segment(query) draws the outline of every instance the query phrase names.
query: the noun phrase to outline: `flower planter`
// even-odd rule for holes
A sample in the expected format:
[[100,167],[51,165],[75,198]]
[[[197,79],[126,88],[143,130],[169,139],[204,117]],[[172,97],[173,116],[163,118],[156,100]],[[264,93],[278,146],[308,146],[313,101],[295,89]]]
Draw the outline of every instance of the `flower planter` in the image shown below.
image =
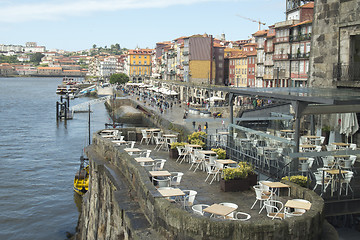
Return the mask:
[[172,159],[177,159],[179,155],[178,156],[178,151],[175,147],[175,149],[170,149],[169,152],[169,157]]
[[227,192],[232,192],[243,191],[248,190],[251,186],[256,185],[257,181],[257,176],[256,174],[252,174],[247,177],[248,178],[243,179],[239,179],[229,180],[225,181],[224,179],[220,179],[220,187],[222,191]]

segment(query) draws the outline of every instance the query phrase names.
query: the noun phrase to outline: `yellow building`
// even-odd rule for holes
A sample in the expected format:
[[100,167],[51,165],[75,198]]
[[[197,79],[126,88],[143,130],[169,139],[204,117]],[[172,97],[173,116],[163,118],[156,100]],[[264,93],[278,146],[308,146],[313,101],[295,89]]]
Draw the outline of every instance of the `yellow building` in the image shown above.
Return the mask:
[[230,66],[231,67],[229,68],[234,70],[230,70],[230,76],[233,75],[234,75],[234,84],[232,84],[236,87],[247,87],[247,57],[245,54],[241,53],[239,54],[237,54],[229,58],[231,62]]
[[238,67],[239,71],[238,75],[239,79],[239,87],[247,87],[247,81],[248,81],[247,77],[248,63],[247,59],[247,55],[243,54],[241,54],[239,60],[239,65]]
[[141,82],[145,79],[149,79],[151,74],[151,58],[153,53],[153,49],[137,49],[133,50],[129,50],[128,55],[128,66],[129,64],[128,74],[131,81]]

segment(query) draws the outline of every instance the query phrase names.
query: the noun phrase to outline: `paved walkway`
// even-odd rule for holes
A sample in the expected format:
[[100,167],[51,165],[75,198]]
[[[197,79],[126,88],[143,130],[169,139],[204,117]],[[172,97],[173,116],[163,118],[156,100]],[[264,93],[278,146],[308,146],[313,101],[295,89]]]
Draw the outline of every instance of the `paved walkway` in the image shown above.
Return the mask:
[[[207,121],[208,125],[208,134],[215,134],[217,129],[226,129],[229,123],[229,118],[222,118],[204,117],[197,115],[191,114],[189,113],[186,119],[182,118],[184,117],[185,110],[189,110],[185,103],[179,104],[173,104],[173,107],[163,111],[162,116],[166,119],[177,124],[186,126],[188,129],[198,131],[198,125],[201,124],[201,130],[204,131],[204,126]],[[144,100],[140,100],[138,95],[132,96],[134,95],[125,95],[134,101],[140,103],[138,104],[144,105]],[[145,105],[148,108],[152,110],[161,114],[158,107],[154,107],[150,104],[150,100],[147,98]],[[193,121],[195,121],[195,129],[193,126]],[[222,124],[224,121],[224,125]],[[228,107],[223,107],[226,108]]]

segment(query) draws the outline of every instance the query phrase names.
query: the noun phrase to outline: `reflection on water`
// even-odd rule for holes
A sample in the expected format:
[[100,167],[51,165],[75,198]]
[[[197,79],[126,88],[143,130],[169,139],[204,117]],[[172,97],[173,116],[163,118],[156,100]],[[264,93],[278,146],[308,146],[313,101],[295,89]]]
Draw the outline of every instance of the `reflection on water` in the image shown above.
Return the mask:
[[74,192],[73,197],[74,195],[74,202],[76,206],[79,213],[79,215],[82,209],[82,196],[81,196],[78,194]]

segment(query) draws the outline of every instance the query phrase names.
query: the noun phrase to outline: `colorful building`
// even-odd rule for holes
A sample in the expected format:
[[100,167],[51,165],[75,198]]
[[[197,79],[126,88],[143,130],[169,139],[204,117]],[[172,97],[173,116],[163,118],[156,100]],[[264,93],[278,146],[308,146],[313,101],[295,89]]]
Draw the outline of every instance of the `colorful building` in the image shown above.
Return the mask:
[[153,49],[136,49],[134,50],[129,50],[128,55],[128,66],[129,70],[128,74],[131,81],[138,82],[142,82],[145,80],[150,78],[151,74],[151,63],[153,51]]

